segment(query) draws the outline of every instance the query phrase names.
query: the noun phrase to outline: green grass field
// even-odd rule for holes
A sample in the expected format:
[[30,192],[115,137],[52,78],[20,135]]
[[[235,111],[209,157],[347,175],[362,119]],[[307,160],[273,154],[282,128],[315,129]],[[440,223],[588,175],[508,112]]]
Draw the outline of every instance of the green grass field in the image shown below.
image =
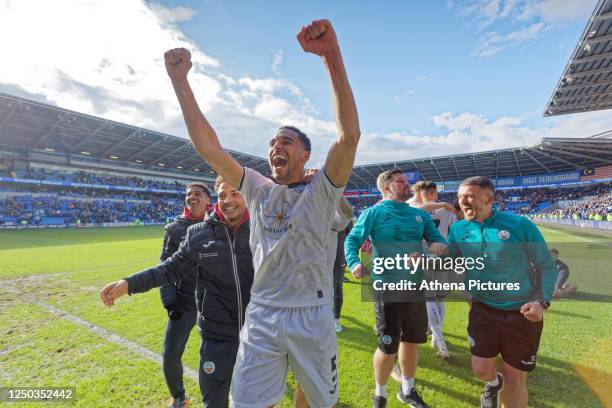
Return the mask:
[[[160,353],[166,320],[157,289],[137,296],[121,298],[112,309],[105,308],[98,298],[98,292],[104,284],[157,263],[161,246],[162,230],[161,226],[105,229],[0,231],[0,387],[75,386],[79,407],[161,407],[168,396],[160,365],[57,313],[50,312],[47,305],[103,328],[156,353]],[[545,316],[545,326],[538,356],[538,367],[529,377],[529,405],[533,407],[612,407],[612,370],[609,363],[612,356],[612,291],[609,279],[612,238],[606,235],[556,228],[542,228],[547,240],[560,250],[562,259],[571,266],[570,280],[579,285],[577,299],[556,301]],[[467,306],[466,302],[448,302],[444,331],[452,357],[447,361],[438,360],[429,345],[420,347],[420,360],[416,382],[425,400],[434,407],[478,407],[481,383],[472,376],[469,366],[469,351],[466,338]],[[370,359],[376,343],[372,328],[374,320],[372,304],[360,301],[360,282],[345,283],[345,300],[341,322],[345,330],[339,335],[340,407],[369,407],[374,385]],[[184,358],[186,366],[197,369],[199,336],[194,328]],[[187,392],[198,407],[199,391],[196,381],[186,379]],[[288,407],[295,384],[290,379],[287,396],[281,406]],[[38,407],[40,403],[5,404],[1,406]],[[389,407],[401,406],[393,397]],[[395,393],[396,383],[390,383],[389,391]]]

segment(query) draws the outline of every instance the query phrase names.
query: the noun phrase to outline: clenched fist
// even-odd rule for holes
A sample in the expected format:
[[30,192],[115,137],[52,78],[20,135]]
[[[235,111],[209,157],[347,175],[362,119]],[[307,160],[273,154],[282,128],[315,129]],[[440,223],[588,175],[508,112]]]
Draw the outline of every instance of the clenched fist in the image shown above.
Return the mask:
[[336,35],[332,26],[329,20],[316,20],[306,26],[303,26],[297,37],[299,43],[304,51],[315,54],[320,56],[324,56],[328,54],[339,50],[339,47]]
[[173,80],[178,79],[182,79],[186,77],[188,72],[192,68],[191,54],[187,49],[183,48],[176,48],[165,52],[164,56],[165,64],[169,77]]
[[351,272],[352,276],[356,279],[360,279],[364,277],[365,276],[369,275],[369,272],[367,268],[361,263],[359,263],[352,268]]
[[120,297],[128,293],[128,281],[124,280],[114,282],[110,283],[105,286],[100,293],[100,297],[102,301],[105,305],[109,307],[113,306],[115,300]]

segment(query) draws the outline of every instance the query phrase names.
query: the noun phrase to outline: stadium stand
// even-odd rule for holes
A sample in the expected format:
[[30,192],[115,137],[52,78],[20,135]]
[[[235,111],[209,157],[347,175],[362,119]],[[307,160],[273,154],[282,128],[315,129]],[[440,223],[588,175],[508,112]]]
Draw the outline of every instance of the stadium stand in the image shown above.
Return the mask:
[[[98,225],[112,223],[161,223],[180,212],[185,185],[193,180],[213,185],[216,174],[194,151],[189,140],[98,118],[6,94],[0,93],[0,227]],[[560,214],[587,197],[604,195],[610,191],[610,184],[601,184],[612,180],[612,132],[584,138],[544,138],[538,145],[499,150],[355,166],[345,193],[358,213],[380,200],[375,179],[380,172],[399,167],[407,173],[412,184],[419,179],[437,182],[443,201],[454,202],[460,181],[470,176],[481,175],[494,179],[497,190],[496,201],[499,209],[524,214]],[[268,175],[267,159],[238,152],[229,151],[240,163]],[[570,213],[588,217],[589,211],[582,208]]]

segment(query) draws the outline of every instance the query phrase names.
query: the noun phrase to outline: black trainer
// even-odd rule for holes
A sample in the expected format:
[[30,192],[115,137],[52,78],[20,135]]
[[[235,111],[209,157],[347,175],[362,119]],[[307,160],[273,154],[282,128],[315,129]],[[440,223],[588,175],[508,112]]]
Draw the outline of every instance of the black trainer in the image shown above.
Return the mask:
[[398,400],[403,403],[408,405],[413,408],[430,408],[430,406],[426,404],[417,392],[416,388],[412,388],[410,394],[406,395],[403,392],[401,386],[397,394]]
[[497,386],[491,386],[486,382],[483,393],[481,395],[481,408],[497,408],[502,405],[500,400],[499,395],[503,388],[503,375],[498,372],[497,375],[498,382],[499,382]]
[[374,396],[373,399],[373,408],[386,408],[387,406],[387,398],[380,396]]

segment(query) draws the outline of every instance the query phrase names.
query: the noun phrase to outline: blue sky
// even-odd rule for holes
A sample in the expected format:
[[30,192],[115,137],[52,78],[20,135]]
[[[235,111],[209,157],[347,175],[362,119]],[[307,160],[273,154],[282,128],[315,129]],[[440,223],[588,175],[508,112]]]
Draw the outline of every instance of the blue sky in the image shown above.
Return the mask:
[[192,50],[196,64],[190,76],[198,99],[226,147],[264,156],[267,139],[278,125],[290,123],[302,128],[313,138],[313,164],[321,165],[335,129],[327,75],[319,58],[303,53],[294,38],[301,25],[317,18],[329,18],[335,26],[358,105],[363,135],[356,162],[369,163],[536,144],[543,137],[585,137],[612,128],[612,116],[607,111],[542,119],[542,111],[596,3],[592,0],[525,0],[393,1],[360,2],[354,1],[173,1],[111,0],[103,2],[46,2],[6,0],[0,3],[0,36],[12,39],[3,53],[16,56],[11,63],[0,66],[0,91],[21,95],[74,110],[186,137],[185,128],[161,60],[164,49],[182,45]]

